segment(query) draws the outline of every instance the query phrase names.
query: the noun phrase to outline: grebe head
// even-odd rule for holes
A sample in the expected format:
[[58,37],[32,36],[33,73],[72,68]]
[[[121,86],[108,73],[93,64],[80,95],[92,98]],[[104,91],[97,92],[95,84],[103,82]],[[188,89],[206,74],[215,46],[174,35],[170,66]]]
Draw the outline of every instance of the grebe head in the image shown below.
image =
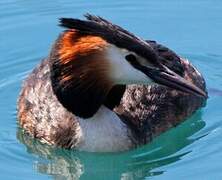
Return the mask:
[[53,89],[59,100],[68,110],[73,112],[75,115],[86,118],[91,117],[105,101],[107,95],[113,86],[120,84],[150,84],[154,82],[160,84],[202,97],[207,97],[206,93],[162,64],[153,48],[147,42],[118,26],[100,17],[86,14],[87,21],[77,19],[67,18],[61,18],[59,25],[69,29],[60,36],[50,54],[50,64],[52,85]]

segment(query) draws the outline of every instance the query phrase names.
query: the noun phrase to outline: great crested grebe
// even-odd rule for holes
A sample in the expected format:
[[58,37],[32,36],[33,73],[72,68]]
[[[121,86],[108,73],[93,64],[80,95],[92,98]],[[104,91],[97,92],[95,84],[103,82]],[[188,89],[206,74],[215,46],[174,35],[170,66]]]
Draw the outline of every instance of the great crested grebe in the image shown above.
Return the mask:
[[18,102],[18,117],[20,125],[24,128],[27,133],[45,143],[56,146],[94,152],[108,152],[128,150],[149,142],[161,133],[178,124],[204,104],[207,97],[205,82],[200,73],[186,60],[180,57],[169,49],[153,41],[146,41],[100,17],[86,14],[87,20],[64,18],[60,19],[60,26],[67,28],[56,41],[49,56],[35,68],[24,82]]

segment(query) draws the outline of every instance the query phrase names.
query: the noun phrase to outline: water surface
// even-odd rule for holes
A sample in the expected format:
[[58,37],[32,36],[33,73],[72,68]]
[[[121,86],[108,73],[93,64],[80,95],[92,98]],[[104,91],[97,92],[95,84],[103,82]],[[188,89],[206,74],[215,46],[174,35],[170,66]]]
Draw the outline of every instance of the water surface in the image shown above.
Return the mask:
[[[145,179],[222,179],[222,157],[222,112],[221,108],[222,96],[222,40],[221,36],[222,22],[222,0],[189,0],[185,1],[179,0],[171,0],[109,1],[96,0],[92,2],[88,1],[56,0],[52,1],[38,0],[1,0],[0,5],[0,111],[1,116],[0,127],[0,179],[11,180],[38,179],[36,180],[51,179]],[[88,12],[93,13],[104,17],[147,39],[153,39],[168,46],[182,56],[187,58],[201,71],[206,79],[210,97],[205,108],[201,109],[179,126],[156,138],[152,143],[138,149],[121,153],[87,153],[53,148],[42,144],[26,136],[18,127],[16,120],[16,102],[22,81],[33,68],[39,63],[42,58],[46,57],[53,42],[62,29],[57,26],[59,17],[75,17],[82,18],[82,14]]]

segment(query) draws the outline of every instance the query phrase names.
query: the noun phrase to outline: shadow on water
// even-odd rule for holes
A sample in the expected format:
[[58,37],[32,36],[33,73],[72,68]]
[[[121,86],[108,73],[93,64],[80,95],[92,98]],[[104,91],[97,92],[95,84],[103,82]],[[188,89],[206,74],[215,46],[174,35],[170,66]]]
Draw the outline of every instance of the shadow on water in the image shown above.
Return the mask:
[[146,177],[159,175],[165,172],[155,170],[155,168],[179,161],[184,156],[191,152],[189,151],[184,152],[182,149],[202,137],[192,138],[191,136],[193,135],[205,126],[205,122],[202,119],[201,111],[198,111],[186,121],[176,128],[174,128],[158,137],[151,143],[135,150],[119,153],[90,153],[56,148],[43,144],[27,135],[21,128],[18,128],[17,133],[17,139],[26,146],[27,152],[33,155],[38,156],[38,160],[34,164],[34,168],[38,173],[49,175],[53,177],[53,179],[79,179],[80,177],[84,179],[137,179],[143,179]]

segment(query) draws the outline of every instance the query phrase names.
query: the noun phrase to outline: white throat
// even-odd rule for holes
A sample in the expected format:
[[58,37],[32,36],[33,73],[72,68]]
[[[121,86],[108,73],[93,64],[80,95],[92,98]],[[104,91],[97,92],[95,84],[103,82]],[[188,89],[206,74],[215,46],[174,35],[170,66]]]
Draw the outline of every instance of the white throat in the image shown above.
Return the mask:
[[79,121],[81,133],[81,139],[79,144],[77,148],[80,150],[86,151],[97,152],[109,152],[122,151],[130,149],[133,145],[131,132],[127,127],[119,118],[115,113],[104,106],[101,106],[97,113],[92,117],[88,119],[84,119],[78,118]]
[[[111,44],[107,51],[107,56],[110,62],[111,67],[110,76],[113,81],[114,82],[118,84],[149,84],[153,83],[153,81],[143,73],[140,71],[136,69],[131,65],[127,61],[125,58],[126,55],[131,54],[135,54],[132,52],[127,51],[129,50],[119,48]],[[140,57],[140,61],[144,61],[143,58]]]

